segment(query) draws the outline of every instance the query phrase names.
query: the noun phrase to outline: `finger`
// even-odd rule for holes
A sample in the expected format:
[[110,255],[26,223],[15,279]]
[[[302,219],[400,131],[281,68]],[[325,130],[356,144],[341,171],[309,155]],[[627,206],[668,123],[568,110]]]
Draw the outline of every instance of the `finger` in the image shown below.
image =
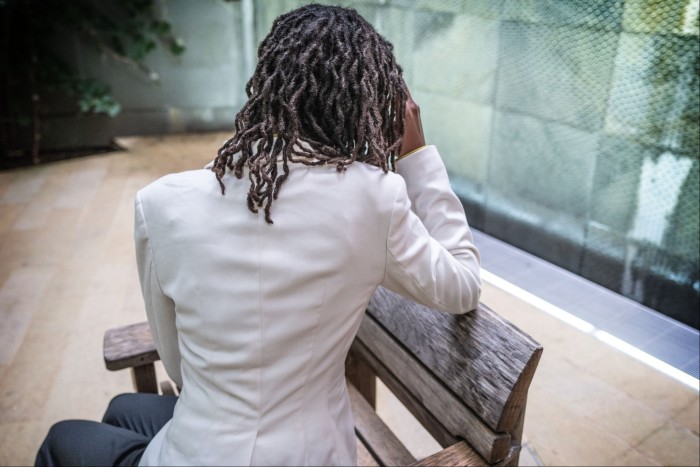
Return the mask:
[[403,77],[401,78],[402,82],[402,86],[406,94],[407,98],[407,100],[411,101],[413,100],[411,95],[410,90],[404,78]]

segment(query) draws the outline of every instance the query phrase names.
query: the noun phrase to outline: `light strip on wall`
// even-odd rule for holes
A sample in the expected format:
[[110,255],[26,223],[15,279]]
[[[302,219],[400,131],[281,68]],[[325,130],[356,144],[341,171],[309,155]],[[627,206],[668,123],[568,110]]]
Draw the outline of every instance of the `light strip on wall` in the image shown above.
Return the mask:
[[581,331],[594,337],[604,343],[657,370],[695,390],[700,392],[700,380],[647,353],[640,349],[602,330],[598,329],[590,323],[562,309],[486,270],[481,269],[481,278],[486,282],[510,294],[536,308],[541,310]]

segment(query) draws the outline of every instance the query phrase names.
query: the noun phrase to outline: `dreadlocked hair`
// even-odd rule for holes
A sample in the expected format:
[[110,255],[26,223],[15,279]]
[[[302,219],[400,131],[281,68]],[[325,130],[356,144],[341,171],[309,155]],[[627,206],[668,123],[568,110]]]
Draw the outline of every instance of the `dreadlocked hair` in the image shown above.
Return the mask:
[[[400,67],[393,56],[393,46],[376,32],[374,28],[354,10],[340,7],[311,4],[282,15],[274,21],[271,31],[259,46],[256,70],[246,85],[248,100],[235,118],[235,134],[219,150],[212,169],[225,193],[223,178],[228,167],[239,180],[247,167],[250,186],[247,198],[248,208],[255,213],[263,207],[266,221],[272,225],[270,209],[289,173],[289,163],[300,163],[308,166],[332,165],[342,172],[356,160],[379,167],[386,172],[394,167],[395,159],[400,149],[404,130],[404,116],[407,94]],[[281,159],[281,173],[277,165]]]

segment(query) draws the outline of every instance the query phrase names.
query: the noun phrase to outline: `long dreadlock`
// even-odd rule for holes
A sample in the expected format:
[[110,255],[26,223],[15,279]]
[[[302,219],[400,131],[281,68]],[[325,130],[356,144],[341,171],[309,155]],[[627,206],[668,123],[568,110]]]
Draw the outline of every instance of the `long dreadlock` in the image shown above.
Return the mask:
[[[371,25],[354,10],[340,7],[311,4],[282,15],[274,21],[271,31],[259,46],[257,67],[246,87],[248,100],[235,119],[235,135],[220,148],[212,170],[225,194],[223,177],[228,167],[239,180],[247,166],[250,186],[247,198],[248,208],[255,213],[263,206],[266,221],[271,224],[270,207],[289,174],[289,162],[310,166],[331,164],[341,171],[357,160],[382,168],[386,172],[394,167],[395,158],[400,150],[404,128],[404,115],[407,93],[402,77],[402,70],[393,57],[393,46],[378,34]],[[278,160],[281,156],[282,174],[278,173]]]

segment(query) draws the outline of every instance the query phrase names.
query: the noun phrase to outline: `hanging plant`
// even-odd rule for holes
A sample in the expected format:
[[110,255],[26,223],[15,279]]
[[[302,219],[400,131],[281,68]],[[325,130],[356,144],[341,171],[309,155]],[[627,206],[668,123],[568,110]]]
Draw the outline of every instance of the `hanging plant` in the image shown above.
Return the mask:
[[4,151],[17,142],[21,127],[32,126],[31,154],[33,163],[40,163],[41,127],[41,101],[46,92],[60,92],[74,100],[77,112],[85,114],[103,114],[114,117],[121,111],[120,105],[114,98],[108,85],[88,76],[82,76],[76,68],[63,59],[60,46],[67,34],[75,34],[105,57],[133,69],[150,81],[159,81],[159,74],[145,63],[146,57],[160,46],[173,55],[181,55],[185,50],[184,42],[173,34],[171,24],[159,16],[154,0],[0,0],[0,66],[2,70],[0,80],[5,98],[0,99],[0,140]]

